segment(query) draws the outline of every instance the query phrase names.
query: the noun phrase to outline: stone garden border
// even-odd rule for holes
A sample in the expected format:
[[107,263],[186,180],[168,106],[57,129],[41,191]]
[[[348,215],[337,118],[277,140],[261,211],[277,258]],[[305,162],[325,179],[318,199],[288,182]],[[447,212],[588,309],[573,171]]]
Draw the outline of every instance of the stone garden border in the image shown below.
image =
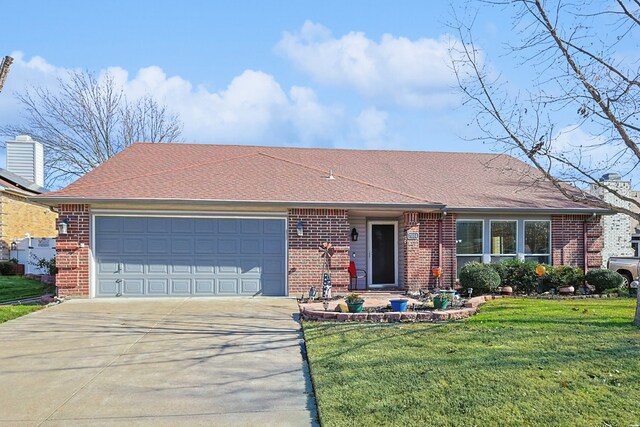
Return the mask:
[[349,321],[362,322],[421,322],[438,321],[457,320],[467,318],[477,313],[480,305],[490,300],[508,298],[556,299],[554,300],[573,299],[604,298],[617,297],[617,294],[595,294],[591,295],[580,295],[560,296],[556,295],[522,296],[484,295],[471,298],[465,303],[463,308],[450,309],[444,310],[432,310],[413,312],[355,313],[344,313],[332,311],[315,310],[311,310],[301,307],[300,312],[303,319],[310,321],[338,321],[345,322]]

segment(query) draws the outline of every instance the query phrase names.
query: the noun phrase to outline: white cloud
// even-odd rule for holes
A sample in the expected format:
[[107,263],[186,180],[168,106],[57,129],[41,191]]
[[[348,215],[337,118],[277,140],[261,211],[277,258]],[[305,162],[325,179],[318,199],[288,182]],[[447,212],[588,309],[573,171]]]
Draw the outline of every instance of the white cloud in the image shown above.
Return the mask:
[[416,40],[384,34],[379,42],[370,39],[360,32],[351,32],[339,38],[334,37],[327,28],[319,24],[307,21],[297,33],[286,32],[275,49],[293,62],[297,67],[321,84],[353,87],[361,94],[367,97],[387,100],[401,106],[418,108],[427,107],[443,107],[451,105],[458,101],[452,88],[455,84],[455,76],[450,68],[449,47],[457,41],[446,35],[437,39],[421,38]]
[[372,107],[364,110],[358,115],[354,122],[355,134],[354,139],[361,141],[366,148],[374,149],[393,148],[398,148],[396,138],[389,132],[387,123],[388,119],[388,112],[378,110]]
[[[314,91],[310,88],[294,86],[287,91],[283,89],[273,76],[261,71],[246,70],[231,80],[225,89],[210,91],[202,86],[196,86],[179,76],[168,76],[160,67],[151,66],[141,69],[134,75],[119,67],[110,67],[99,72],[102,77],[108,72],[123,88],[128,97],[134,98],[149,94],[178,114],[184,123],[183,138],[189,142],[293,145],[330,145],[348,119],[340,106],[325,106],[319,102]],[[33,85],[46,87],[55,90],[57,77],[64,78],[70,70],[52,65],[42,58],[36,57],[27,60],[21,52],[13,52],[15,60],[0,98],[0,123],[6,124],[20,120],[18,113],[22,108],[12,93]]]

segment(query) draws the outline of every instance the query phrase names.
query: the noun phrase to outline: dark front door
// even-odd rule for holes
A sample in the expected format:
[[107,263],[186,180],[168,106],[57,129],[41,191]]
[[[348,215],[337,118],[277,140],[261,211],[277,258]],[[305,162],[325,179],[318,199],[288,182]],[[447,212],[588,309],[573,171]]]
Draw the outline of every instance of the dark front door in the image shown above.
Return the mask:
[[376,285],[395,285],[396,275],[395,243],[396,237],[394,224],[371,224],[371,284]]

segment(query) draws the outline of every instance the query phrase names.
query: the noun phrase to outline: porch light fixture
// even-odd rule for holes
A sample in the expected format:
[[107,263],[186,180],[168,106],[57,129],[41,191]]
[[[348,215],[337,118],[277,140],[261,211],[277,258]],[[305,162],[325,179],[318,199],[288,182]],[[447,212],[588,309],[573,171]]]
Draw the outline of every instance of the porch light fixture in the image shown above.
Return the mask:
[[68,233],[68,228],[70,224],[70,222],[68,218],[65,218],[59,222],[58,225],[58,231],[59,235],[67,235]]
[[353,228],[351,232],[351,240],[355,242],[356,241],[358,241],[358,238],[359,234],[356,229],[357,228]]
[[12,251],[16,251],[18,248],[17,242],[16,241],[12,241],[10,245],[10,250]]
[[303,224],[302,220],[298,220],[297,225],[297,229],[296,227],[297,232],[297,236],[299,237],[303,237],[304,233],[303,228]]

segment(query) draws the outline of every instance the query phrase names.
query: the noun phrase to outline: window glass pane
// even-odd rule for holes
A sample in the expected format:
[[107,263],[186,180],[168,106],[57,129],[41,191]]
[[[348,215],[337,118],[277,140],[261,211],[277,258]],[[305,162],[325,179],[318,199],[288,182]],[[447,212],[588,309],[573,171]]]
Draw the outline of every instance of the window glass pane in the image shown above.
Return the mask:
[[516,235],[517,223],[514,221],[491,221],[491,254],[516,254]]
[[550,221],[525,221],[525,254],[549,254],[550,229]]
[[476,261],[477,262],[481,262],[482,258],[481,256],[458,256],[457,259],[457,272],[459,277],[459,275],[461,270],[464,265],[470,262]]
[[459,221],[457,224],[456,244],[457,254],[483,254],[483,249],[482,241],[483,239],[483,221]]
[[547,255],[541,255],[537,256],[525,256],[525,261],[529,262],[530,261],[534,261],[538,263],[550,264],[549,263],[549,258],[551,258]]

